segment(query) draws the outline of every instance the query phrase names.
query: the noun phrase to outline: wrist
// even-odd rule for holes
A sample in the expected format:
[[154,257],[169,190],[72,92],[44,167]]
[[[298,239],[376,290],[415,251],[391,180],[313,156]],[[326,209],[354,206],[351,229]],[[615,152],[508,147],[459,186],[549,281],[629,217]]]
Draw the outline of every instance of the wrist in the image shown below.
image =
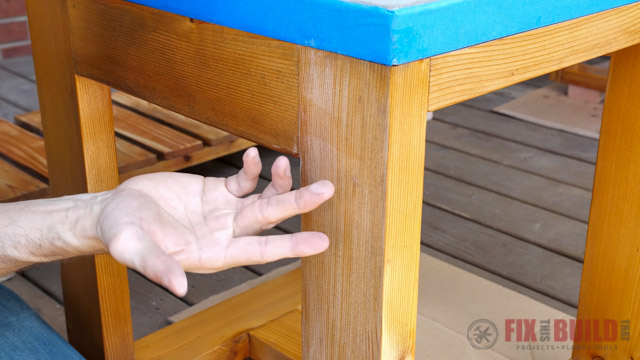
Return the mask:
[[108,252],[107,247],[101,239],[99,229],[99,217],[112,195],[112,190],[98,193],[91,193],[73,196],[73,206],[69,207],[65,216],[70,225],[68,241],[71,248],[79,255],[88,255],[104,253]]

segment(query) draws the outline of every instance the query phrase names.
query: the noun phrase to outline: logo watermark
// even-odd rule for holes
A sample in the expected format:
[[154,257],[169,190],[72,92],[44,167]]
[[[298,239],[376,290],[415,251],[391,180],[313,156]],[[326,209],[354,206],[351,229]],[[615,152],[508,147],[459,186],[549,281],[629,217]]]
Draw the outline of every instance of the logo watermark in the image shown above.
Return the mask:
[[[574,349],[579,346],[583,347],[587,346],[593,349],[609,349],[617,347],[616,341],[630,341],[630,320],[619,321],[612,319],[543,319],[509,318],[497,323],[487,319],[479,319],[472,322],[467,329],[467,338],[471,346],[480,350],[492,349],[498,341],[514,344],[516,349],[529,350],[545,350]],[[581,344],[583,341],[586,345]]]
[[499,336],[497,327],[495,325],[492,321],[485,319],[480,319],[473,322],[469,327],[467,331],[467,338],[470,344],[475,348],[481,350],[489,349],[495,345],[497,341]]

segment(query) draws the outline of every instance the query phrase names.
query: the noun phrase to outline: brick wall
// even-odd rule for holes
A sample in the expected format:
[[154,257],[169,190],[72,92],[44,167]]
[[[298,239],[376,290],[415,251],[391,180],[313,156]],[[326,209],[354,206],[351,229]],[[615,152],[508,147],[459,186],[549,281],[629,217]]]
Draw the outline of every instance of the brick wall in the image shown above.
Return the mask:
[[24,0],[0,0],[0,59],[7,59],[31,54],[31,50],[28,30],[25,4]]

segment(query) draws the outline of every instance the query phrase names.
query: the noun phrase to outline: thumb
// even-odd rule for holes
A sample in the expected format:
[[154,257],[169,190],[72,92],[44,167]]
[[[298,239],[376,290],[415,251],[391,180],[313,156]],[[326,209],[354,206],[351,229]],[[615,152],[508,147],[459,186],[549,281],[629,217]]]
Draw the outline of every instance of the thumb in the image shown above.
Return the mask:
[[109,243],[109,251],[114,258],[121,263],[134,269],[153,281],[163,286],[180,298],[187,294],[187,280],[185,272],[179,263],[165,252],[152,241],[148,234],[141,230],[135,230],[120,234],[115,240]]

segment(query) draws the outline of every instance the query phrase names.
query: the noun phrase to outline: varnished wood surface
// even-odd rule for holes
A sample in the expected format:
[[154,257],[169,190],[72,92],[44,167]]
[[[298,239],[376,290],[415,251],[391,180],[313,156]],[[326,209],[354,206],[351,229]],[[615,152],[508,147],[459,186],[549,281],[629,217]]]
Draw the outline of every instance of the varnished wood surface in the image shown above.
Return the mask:
[[170,128],[164,126],[152,120],[119,106],[113,107],[114,125],[117,134],[133,141],[156,153],[163,159],[169,159],[188,154],[197,150],[202,149],[203,145],[201,141]]
[[44,177],[48,177],[48,172],[46,159],[44,142],[42,138],[6,121],[0,121],[0,153],[22,165],[33,170],[38,174]]
[[433,111],[548,72],[560,69],[640,42],[640,4],[636,3],[596,14],[522,33],[433,57],[431,61],[431,79],[429,93],[429,110]]
[[[122,1],[112,0],[89,1],[69,0],[76,71],[81,74],[189,117],[231,132],[237,135],[289,153],[297,153],[298,135],[298,91],[297,74],[298,46],[214,25],[191,21],[187,18]],[[149,79],[153,79],[153,86],[149,86]]]
[[40,193],[47,188],[47,185],[43,182],[25,173],[14,166],[1,159],[0,160],[0,198],[4,199],[4,201],[15,201],[21,199],[25,195],[31,193]]
[[368,359],[411,358],[414,352],[421,203],[420,198],[424,158],[428,64],[421,62],[390,68],[312,49],[304,49],[301,53],[301,138],[302,186],[321,179],[329,179],[336,185],[335,197],[313,213],[302,217],[303,228],[327,233],[332,242],[328,250],[320,255],[303,259],[303,353],[305,358],[347,358],[354,355]]
[[300,287],[301,275],[299,269],[288,273],[272,281],[258,286],[236,296],[233,301],[226,301],[203,311],[196,317],[188,317],[137,341],[135,345],[136,351],[136,358],[145,359],[174,359],[197,358],[222,345],[248,331],[283,315],[296,308],[300,303]]
[[[111,105],[109,88],[85,78],[76,77],[72,57],[68,10],[64,1],[44,2],[29,0],[27,6],[38,87],[39,102],[42,114],[51,190],[54,196],[86,192],[98,192],[111,189],[118,184],[118,174]],[[117,263],[109,255],[100,255],[67,262],[62,269],[65,307],[69,341],[86,358],[127,359],[133,356],[133,342],[127,280],[125,267]]]
[[[640,305],[637,295],[640,290],[640,232],[640,168],[636,165],[640,160],[640,143],[638,139],[640,132],[640,103],[637,98],[640,93],[640,44],[617,52],[612,55],[607,92],[604,109],[593,196],[587,240],[586,252],[578,312],[578,319],[600,319],[601,324],[606,319],[614,319],[618,325],[618,337],[601,350],[596,347],[603,342],[595,339],[583,339],[575,342],[574,359],[592,359],[598,356],[605,359],[640,358]],[[620,321],[630,320],[629,341],[621,339]]]
[[[117,153],[118,169],[120,173],[124,173],[155,164],[157,161],[157,157],[152,153],[144,149],[118,137],[116,137],[116,149]],[[34,111],[26,113],[15,115],[15,122],[22,127],[39,134],[42,135],[42,126],[41,115],[39,111]]]
[[252,358],[256,360],[274,360],[281,359],[302,360],[301,324],[302,322],[301,316],[301,312],[298,308],[249,332],[251,349],[250,352]]
[[212,146],[232,141],[238,137],[223,131],[187,117],[160,107],[120,91],[112,93],[112,101],[131,109],[137,111],[154,118],[164,123],[201,140],[207,145]]

